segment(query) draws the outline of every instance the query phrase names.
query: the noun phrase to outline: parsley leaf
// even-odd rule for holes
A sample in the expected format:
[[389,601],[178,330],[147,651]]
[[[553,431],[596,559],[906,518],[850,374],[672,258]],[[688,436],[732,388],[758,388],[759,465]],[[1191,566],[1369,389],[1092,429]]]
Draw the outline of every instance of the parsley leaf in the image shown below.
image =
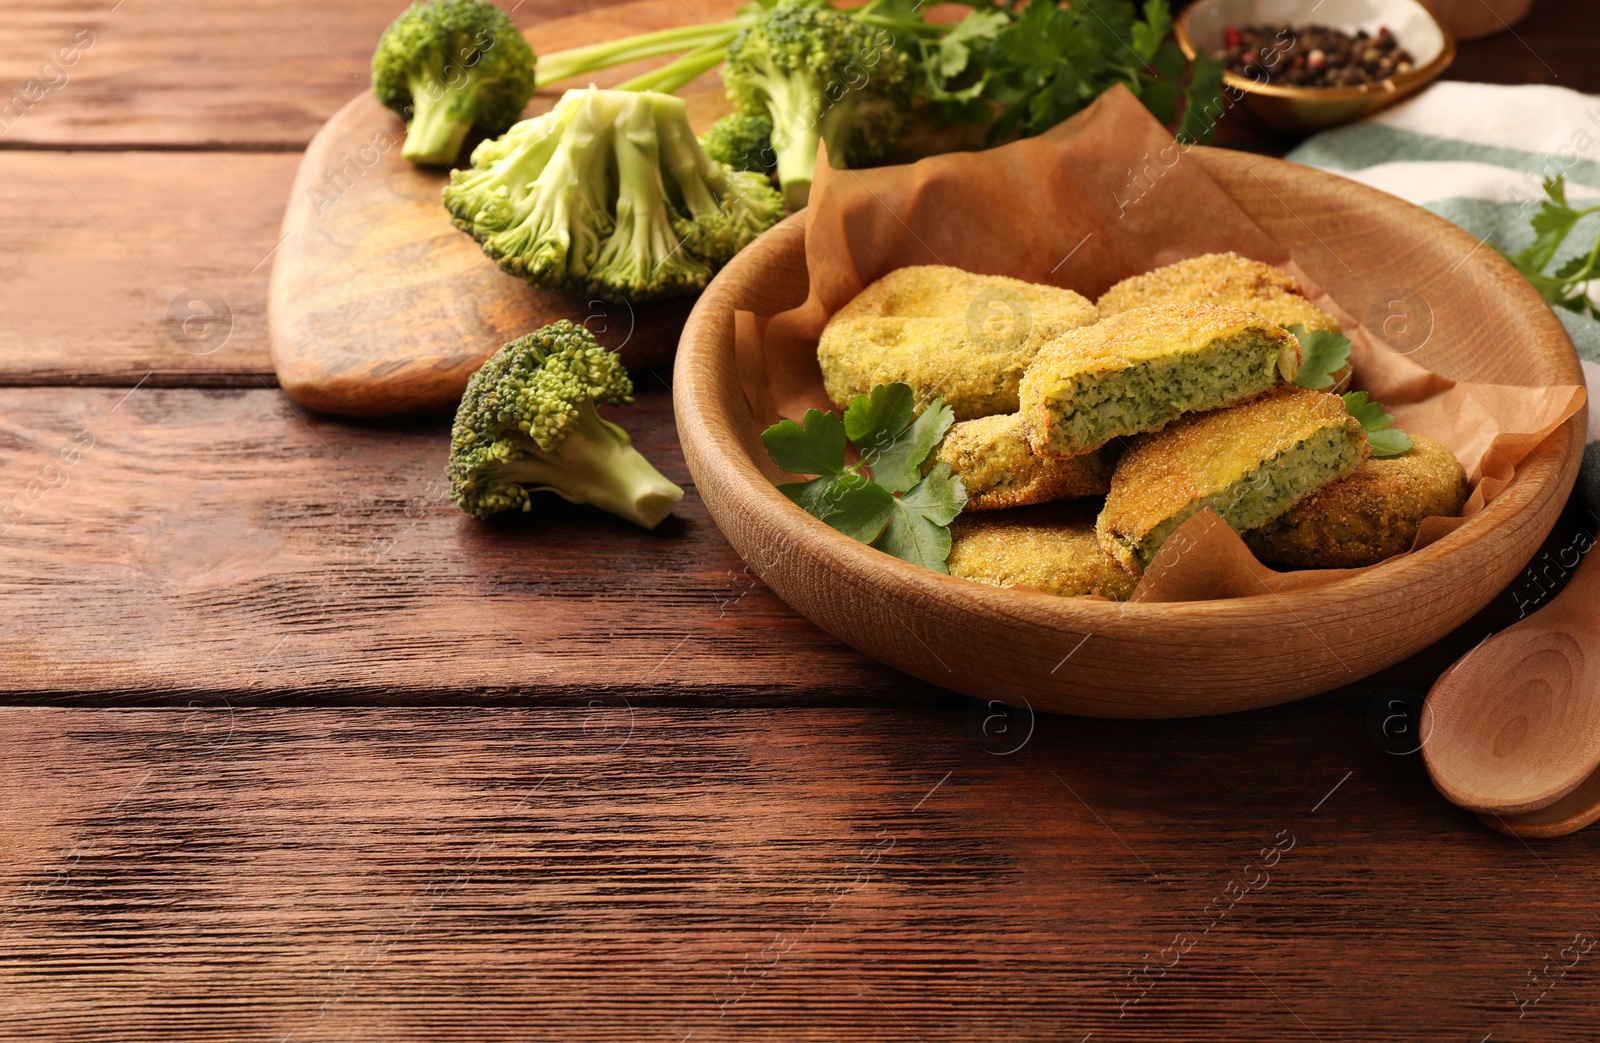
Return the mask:
[[1500,251],[1529,281],[1549,303],[1599,319],[1600,311],[1588,297],[1589,282],[1600,277],[1600,237],[1587,253],[1580,253],[1570,258],[1552,273],[1546,271],[1567,238],[1583,217],[1600,211],[1600,206],[1578,209],[1571,207],[1567,200],[1564,174],[1543,181],[1545,198],[1529,223],[1536,235],[1533,243],[1513,256]]
[[1333,375],[1347,364],[1351,348],[1351,341],[1341,334],[1330,331],[1320,330],[1308,333],[1302,325],[1294,324],[1287,329],[1299,340],[1302,351],[1302,361],[1294,384],[1313,390],[1325,390],[1332,387],[1335,382]]
[[[904,382],[878,386],[851,401],[842,418],[835,414],[809,409],[800,424],[785,419],[763,431],[762,440],[775,463],[791,473],[819,475],[812,480],[779,485],[779,490],[802,509],[839,531],[900,558],[943,573],[951,546],[948,525],[963,509],[968,497],[959,477],[954,476],[948,464],[937,464],[924,476],[922,466],[954,421],[953,411],[939,399],[917,415],[912,390]],[[846,465],[847,438],[860,455],[857,463]]]
[[895,556],[937,571],[946,572],[951,543],[948,526],[964,507],[967,497],[959,478],[954,477],[949,463],[940,462],[903,496],[893,500],[894,512],[878,544],[880,549]]
[[834,528],[862,542],[871,544],[882,534],[894,511],[895,498],[887,490],[862,475],[843,473],[836,475],[827,475],[802,483],[791,483],[778,486],[778,490],[810,514]]
[[786,419],[768,428],[761,436],[768,453],[780,468],[795,474],[836,474],[843,471],[846,443],[845,431],[839,417],[834,413],[811,409],[806,412],[800,425]]
[[844,431],[859,452],[874,481],[896,494],[905,492],[922,478],[921,464],[953,423],[953,410],[938,400],[914,419],[914,400],[910,387],[903,383],[876,386],[869,396],[859,396],[851,402],[844,415]]
[[1412,448],[1413,442],[1409,436],[1391,426],[1394,422],[1394,417],[1386,412],[1381,404],[1369,401],[1367,392],[1349,392],[1342,396],[1349,414],[1360,423],[1367,435],[1372,457],[1389,457],[1399,455]]

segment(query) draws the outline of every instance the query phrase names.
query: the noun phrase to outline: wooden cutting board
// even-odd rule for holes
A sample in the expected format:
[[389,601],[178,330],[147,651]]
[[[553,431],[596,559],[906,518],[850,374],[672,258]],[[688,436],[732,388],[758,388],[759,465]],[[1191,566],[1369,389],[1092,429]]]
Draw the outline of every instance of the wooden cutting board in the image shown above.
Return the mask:
[[[446,174],[414,168],[399,156],[404,124],[365,91],[332,117],[308,146],[292,189],[273,263],[267,314],[274,367],[283,390],[301,403],[324,412],[363,418],[453,410],[470,375],[500,345],[561,317],[584,323],[636,371],[669,363],[693,298],[639,307],[578,299],[533,288],[498,269],[473,239],[453,227],[439,199]],[[722,0],[642,0],[523,29],[537,52],[544,53],[677,25],[728,18],[737,4]],[[715,72],[681,90],[697,132],[728,110]],[[547,112],[568,84],[556,84],[536,95],[525,114]],[[600,86],[619,83],[652,64],[640,63],[595,75]]]

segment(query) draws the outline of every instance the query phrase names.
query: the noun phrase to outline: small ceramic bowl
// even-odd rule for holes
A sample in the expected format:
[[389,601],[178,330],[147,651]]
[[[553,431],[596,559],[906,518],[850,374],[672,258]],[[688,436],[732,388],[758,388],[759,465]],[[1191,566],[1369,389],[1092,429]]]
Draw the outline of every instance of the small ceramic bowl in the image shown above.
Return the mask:
[[1223,74],[1228,95],[1274,130],[1298,135],[1357,120],[1409,96],[1439,77],[1455,58],[1456,44],[1450,32],[1417,0],[1253,0],[1197,0],[1179,15],[1175,27],[1176,40],[1191,59],[1199,52],[1221,55],[1225,28],[1233,26],[1286,23],[1291,26],[1325,25],[1352,33],[1361,29],[1373,34],[1386,26],[1415,60],[1415,67],[1376,83],[1344,88],[1309,88],[1265,83],[1230,71]]

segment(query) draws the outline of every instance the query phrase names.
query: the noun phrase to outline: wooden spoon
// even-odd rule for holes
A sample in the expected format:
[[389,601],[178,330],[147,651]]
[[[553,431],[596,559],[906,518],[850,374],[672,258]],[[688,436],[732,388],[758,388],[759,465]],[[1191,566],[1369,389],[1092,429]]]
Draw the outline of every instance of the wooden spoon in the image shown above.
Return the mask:
[[1422,712],[1421,734],[1428,736],[1422,752],[1430,775],[1440,792],[1457,805],[1490,816],[1524,815],[1566,798],[1600,768],[1600,566],[1583,560],[1565,589],[1545,608],[1487,640],[1456,663],[1432,687]]
[[1575,790],[1545,807],[1520,815],[1479,814],[1480,820],[1497,831],[1520,837],[1546,839],[1562,836],[1582,829],[1600,819],[1600,770],[1582,782]]

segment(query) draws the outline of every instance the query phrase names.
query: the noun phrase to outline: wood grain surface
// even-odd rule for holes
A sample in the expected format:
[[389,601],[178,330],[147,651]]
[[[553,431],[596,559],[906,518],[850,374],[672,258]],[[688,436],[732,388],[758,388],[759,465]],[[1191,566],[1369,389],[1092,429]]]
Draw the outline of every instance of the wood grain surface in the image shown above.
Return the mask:
[[[1425,653],[1327,698],[1222,719],[1128,724],[1005,713],[882,669],[804,623],[754,579],[707,521],[694,488],[661,537],[573,507],[478,528],[440,499],[441,427],[333,423],[291,406],[271,383],[264,323],[267,271],[300,148],[360,88],[373,40],[403,2],[41,0],[5,5],[0,101],[13,97],[84,28],[96,41],[0,138],[0,384],[108,385],[0,390],[0,703],[81,703],[0,708],[0,1041],[237,1041],[696,1040],[1438,1040],[1592,1041],[1600,1010],[1595,974],[1595,831],[1531,847],[1483,828],[1432,793],[1414,744],[1416,701],[1448,663],[1551,596],[1575,541],[1600,523],[1573,504],[1530,566],[1483,612]],[[1453,77],[1600,89],[1589,5],[1540,0],[1516,34],[1464,45]],[[665,389],[653,384],[621,418],[670,477],[683,482]],[[235,316],[228,341],[202,354],[215,328],[169,303],[194,288],[215,291]],[[521,0],[514,17],[526,27],[601,6],[575,0]],[[1230,142],[1277,153],[1289,145],[1238,126]],[[1291,834],[1296,843],[1261,880],[1261,849]]]
[[748,571],[706,516],[678,450],[667,389],[653,380],[633,407],[608,412],[631,430],[639,448],[688,493],[671,518],[650,533],[601,512],[545,496],[539,514],[475,523],[452,503],[444,476],[449,426],[442,422],[396,428],[342,424],[299,410],[275,390],[16,389],[0,392],[0,531],[0,588],[9,592],[6,626],[0,630],[0,691],[19,695],[181,698],[186,690],[272,699],[290,691],[344,699],[522,698],[603,690],[733,696],[886,692],[906,686],[905,678],[840,645],[789,610]]
[[300,157],[286,154],[0,151],[0,337],[0,384],[251,385],[272,377],[266,330],[266,287],[282,214]]
[[563,710],[242,710],[209,703],[164,712],[0,711],[0,807],[5,807],[0,1018],[7,1040],[242,1041],[666,1040],[1093,1041],[1589,1040],[1599,1015],[1596,833],[1533,849],[1481,827],[1432,793],[1418,761],[1376,749],[1356,719],[1331,719],[1317,703],[1206,721],[1124,724],[1019,715],[997,721],[985,705],[942,700],[918,709],[705,710],[637,707],[604,695]]
[[[328,118],[370,82],[370,55],[385,26],[407,5],[399,0],[365,0],[332,4],[293,0],[241,0],[221,5],[202,0],[59,2],[6,6],[7,45],[0,59],[0,83],[24,98],[17,117],[0,118],[0,143],[16,147],[270,150],[300,152]],[[594,42],[595,12],[629,5],[610,0],[541,0],[504,5],[524,30],[537,53]],[[674,4],[671,24],[681,24],[719,0],[697,0],[693,9]],[[42,87],[29,99],[28,82],[37,80]],[[644,6],[665,9],[661,0],[644,0]]]

